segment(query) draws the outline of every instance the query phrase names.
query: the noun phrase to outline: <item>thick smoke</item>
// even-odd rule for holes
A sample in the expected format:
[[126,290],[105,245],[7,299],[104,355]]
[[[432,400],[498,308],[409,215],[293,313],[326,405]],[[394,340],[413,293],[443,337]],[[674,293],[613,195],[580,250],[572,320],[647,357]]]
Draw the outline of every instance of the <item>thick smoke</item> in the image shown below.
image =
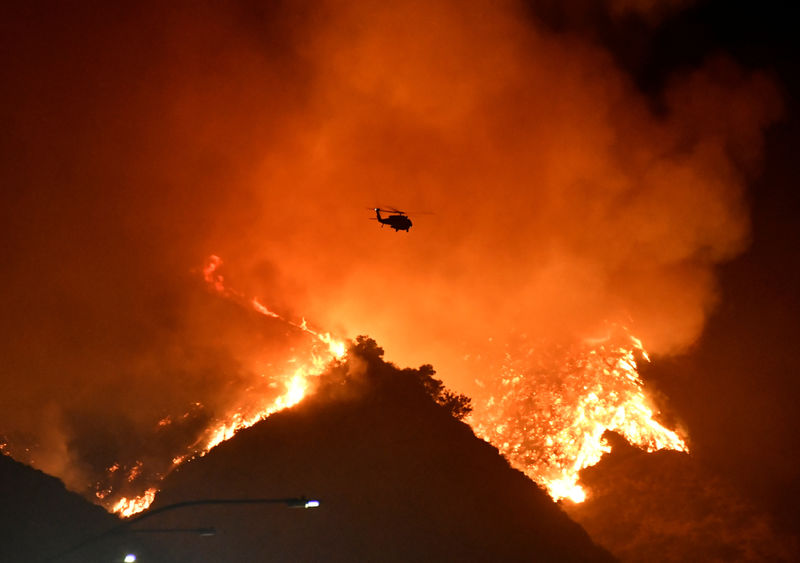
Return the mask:
[[[719,58],[672,80],[656,111],[599,47],[547,31],[516,3],[409,2],[339,2],[260,6],[245,1],[231,8],[200,6],[187,13],[161,6],[77,11],[25,7],[9,15],[2,52],[16,54],[2,64],[2,153],[4,269],[0,428],[9,443],[40,444],[38,464],[59,475],[115,457],[108,448],[140,444],[140,430],[201,403],[208,418],[253,386],[262,371],[287,362],[301,341],[289,328],[234,309],[205,292],[199,271],[207,254],[220,254],[243,293],[258,296],[276,312],[349,335],[370,334],[401,364],[433,363],[449,386],[468,391],[477,373],[464,358],[501,353],[490,344],[523,333],[539,339],[560,340],[597,335],[610,323],[625,324],[654,352],[681,350],[696,338],[715,299],[713,267],[742,251],[749,237],[744,182],[758,164],[762,128],[777,116],[777,94],[768,80]],[[409,210],[414,226],[409,234],[379,228],[366,208],[379,205]],[[93,425],[107,424],[109,438],[99,445],[91,440]],[[74,488],[86,477],[68,477]]]
[[[546,33],[510,7],[501,11],[479,4],[463,10],[463,4],[377,3],[340,7],[326,16],[302,51],[312,64],[311,98],[284,145],[271,147],[248,182],[264,207],[252,229],[259,234],[245,256],[264,257],[306,290],[301,308],[325,325],[373,335],[392,353],[413,364],[431,359],[453,378],[466,369],[457,358],[484,351],[488,337],[501,341],[519,332],[554,339],[595,334],[609,322],[629,325],[651,350],[670,353],[694,341],[714,300],[713,266],[736,255],[747,245],[748,221],[743,196],[746,167],[756,164],[762,127],[775,116],[776,95],[764,76],[746,74],[722,59],[673,80],[663,97],[663,111],[656,115],[605,53],[577,39]],[[377,225],[353,218],[366,203],[432,212],[436,215],[411,215],[417,224],[409,235],[377,231]],[[242,251],[241,238],[232,245]]]

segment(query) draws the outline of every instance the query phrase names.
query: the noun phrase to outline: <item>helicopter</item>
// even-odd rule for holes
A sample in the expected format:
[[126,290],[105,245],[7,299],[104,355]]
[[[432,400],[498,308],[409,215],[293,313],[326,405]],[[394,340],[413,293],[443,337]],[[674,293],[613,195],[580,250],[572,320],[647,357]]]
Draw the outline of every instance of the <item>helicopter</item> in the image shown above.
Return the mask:
[[[377,220],[381,225],[381,227],[388,225],[396,231],[404,230],[404,231],[408,232],[412,225],[412,222],[405,212],[392,208],[385,209],[377,208],[370,208],[376,212],[376,217],[372,220]],[[391,214],[387,217],[382,217],[381,212],[387,213]]]

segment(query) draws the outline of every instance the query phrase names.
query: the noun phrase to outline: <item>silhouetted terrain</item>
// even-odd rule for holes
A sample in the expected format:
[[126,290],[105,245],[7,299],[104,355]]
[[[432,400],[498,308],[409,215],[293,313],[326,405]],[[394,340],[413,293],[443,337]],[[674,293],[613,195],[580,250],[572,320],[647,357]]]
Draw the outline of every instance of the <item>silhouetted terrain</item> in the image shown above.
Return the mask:
[[[86,501],[80,495],[67,491],[61,481],[13,460],[4,454],[0,456],[0,561],[11,563],[43,561],[65,552],[85,539],[111,528],[120,522],[101,508]],[[126,541],[117,537],[112,546],[104,541],[94,542],[79,553],[67,554],[54,560],[61,562],[80,561],[108,561],[121,560],[125,553],[119,553]]]
[[382,351],[372,341],[361,339],[348,361],[325,375],[319,392],[291,410],[279,413],[241,433],[203,457],[181,467],[167,478],[151,510],[176,502],[208,498],[277,498],[304,495],[321,500],[321,508],[304,510],[275,505],[237,506],[194,506],[160,514],[146,521],[150,527],[180,528],[214,526],[218,532],[213,538],[184,535],[148,538],[152,552],[163,554],[165,561],[606,561],[612,559],[537,486],[505,461],[494,447],[476,438],[469,427],[450,416],[463,414],[446,401],[428,366],[415,370],[401,370],[381,360]]
[[606,433],[614,449],[597,464],[581,472],[581,482],[591,490],[588,499],[580,505],[565,504],[566,511],[591,534],[593,538],[625,562],[681,561],[797,561],[798,553],[792,538],[783,536],[776,531],[768,515],[748,502],[748,492],[737,489],[700,464],[692,455],[673,451],[645,452],[628,444],[624,439],[613,433]]

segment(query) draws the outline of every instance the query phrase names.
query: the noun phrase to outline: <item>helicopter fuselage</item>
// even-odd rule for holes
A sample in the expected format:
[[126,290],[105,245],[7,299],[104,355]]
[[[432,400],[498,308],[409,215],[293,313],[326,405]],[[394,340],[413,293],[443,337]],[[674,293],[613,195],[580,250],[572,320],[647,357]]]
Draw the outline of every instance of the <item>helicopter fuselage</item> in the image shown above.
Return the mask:
[[386,217],[382,217],[380,213],[380,209],[375,209],[377,220],[382,225],[388,225],[396,231],[404,230],[404,231],[408,232],[412,225],[412,221],[403,213],[394,213]]

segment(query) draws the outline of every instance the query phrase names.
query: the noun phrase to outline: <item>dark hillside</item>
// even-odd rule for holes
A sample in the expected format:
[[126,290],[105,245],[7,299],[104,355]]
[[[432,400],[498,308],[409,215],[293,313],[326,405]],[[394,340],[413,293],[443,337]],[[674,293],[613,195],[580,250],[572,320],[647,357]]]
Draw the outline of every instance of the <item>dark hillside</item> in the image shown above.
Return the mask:
[[61,555],[53,560],[61,562],[82,561],[113,561],[122,559],[125,541],[117,537],[112,546],[106,541],[94,542],[81,552],[63,553],[84,540],[113,527],[119,521],[100,507],[89,503],[78,494],[67,491],[61,481],[16,461],[5,455],[0,455],[0,561],[19,563],[43,561]]
[[778,532],[770,518],[747,501],[750,491],[740,489],[721,479],[688,454],[665,450],[649,453],[629,445],[620,435],[607,433],[614,450],[604,456],[598,464],[582,471],[580,481],[590,489],[589,498],[580,505],[566,504],[567,512],[591,534],[594,540],[610,550],[624,562],[683,561],[789,562],[798,560],[798,549],[792,539]]
[[207,456],[187,464],[167,478],[151,510],[180,501],[208,498],[271,498],[306,494],[323,502],[319,509],[294,510],[279,506],[193,506],[148,518],[148,526],[181,527],[215,526],[216,537],[179,536],[154,539],[153,550],[177,561],[607,561],[612,557],[592,543],[585,531],[571,520],[534,483],[508,465],[495,448],[476,438],[469,427],[451,416],[450,410],[431,401],[431,393],[450,407],[459,400],[438,387],[427,365],[417,370],[401,370],[381,360],[381,350],[372,341],[361,339],[347,362],[328,373],[318,393],[296,407],[273,416],[214,449]]

